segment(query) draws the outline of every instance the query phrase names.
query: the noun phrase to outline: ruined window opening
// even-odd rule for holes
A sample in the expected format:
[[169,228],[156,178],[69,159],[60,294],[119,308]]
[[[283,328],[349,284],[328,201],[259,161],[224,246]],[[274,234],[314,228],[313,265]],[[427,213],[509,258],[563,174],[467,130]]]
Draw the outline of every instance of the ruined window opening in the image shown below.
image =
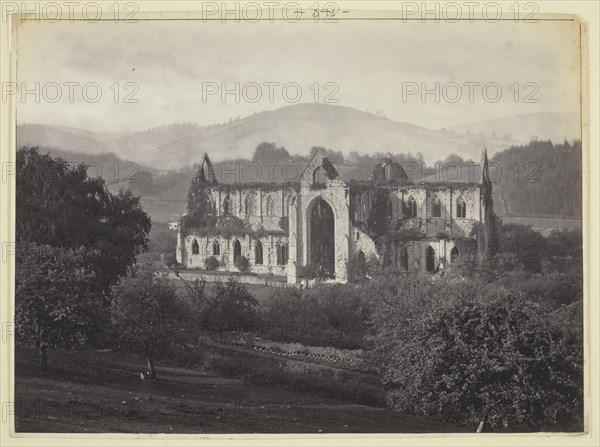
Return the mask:
[[416,218],[417,216],[417,203],[414,197],[411,196],[408,201],[408,217],[412,218]]
[[255,248],[255,264],[260,265],[264,264],[263,263],[263,246],[261,242],[262,241],[257,241]]
[[432,217],[436,218],[441,217],[441,204],[438,198],[434,197],[432,201]]
[[457,218],[466,218],[466,203],[464,199],[460,197],[457,201]]
[[288,256],[288,249],[286,244],[279,244],[277,248],[277,264],[280,265],[285,265],[287,264]]
[[459,255],[459,251],[457,247],[453,247],[451,251],[451,262],[455,262],[458,260],[460,253]]
[[232,205],[232,201],[229,195],[227,195],[224,200],[223,203],[223,212],[226,213],[231,213],[232,211],[233,206]]
[[192,244],[192,254],[196,255],[199,254],[199,245],[196,239],[195,241],[195,238]]
[[269,216],[271,216],[275,214],[275,201],[273,197],[274,196],[269,195],[266,202],[266,214]]
[[393,216],[393,205],[392,201],[388,196],[386,199],[386,217],[388,218],[392,218]]
[[249,195],[245,198],[245,214],[248,215],[254,215],[255,213],[254,199],[253,196]]

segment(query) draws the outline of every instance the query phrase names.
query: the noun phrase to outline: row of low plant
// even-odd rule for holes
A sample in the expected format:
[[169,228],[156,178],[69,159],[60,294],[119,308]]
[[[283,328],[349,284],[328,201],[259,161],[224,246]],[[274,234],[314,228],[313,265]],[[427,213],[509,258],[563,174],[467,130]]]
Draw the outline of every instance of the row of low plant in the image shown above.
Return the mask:
[[363,357],[364,350],[360,349],[355,350],[341,349],[337,349],[329,346],[325,347],[304,345],[300,343],[288,343],[265,340],[253,333],[241,333],[234,336],[228,340],[229,343],[251,349],[255,349],[272,354],[284,356],[296,359],[300,359],[343,367],[357,369],[365,367]]
[[327,397],[347,400],[359,403],[375,405],[384,405],[385,400],[384,389],[378,377],[374,375],[370,375],[303,362],[279,359],[274,357],[258,356],[251,352],[243,352],[232,348],[201,345],[200,347],[185,354],[178,352],[177,357],[181,365],[198,368],[203,371],[220,374],[229,377],[241,379],[254,384],[275,386],[292,391],[314,392]]

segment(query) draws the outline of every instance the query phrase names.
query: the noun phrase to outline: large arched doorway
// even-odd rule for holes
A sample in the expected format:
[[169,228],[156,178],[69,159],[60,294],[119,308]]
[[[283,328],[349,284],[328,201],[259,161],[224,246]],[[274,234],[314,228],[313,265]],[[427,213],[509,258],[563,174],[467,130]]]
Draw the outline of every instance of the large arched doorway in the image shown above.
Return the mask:
[[427,272],[434,272],[435,268],[434,249],[430,246],[428,246],[426,250],[426,268]]
[[325,273],[333,276],[335,272],[335,220],[333,211],[330,205],[321,198],[317,198],[310,209],[310,222],[309,261],[310,263],[323,269]]
[[239,241],[240,240],[235,240],[234,245],[234,263],[239,261],[241,257],[241,245]]

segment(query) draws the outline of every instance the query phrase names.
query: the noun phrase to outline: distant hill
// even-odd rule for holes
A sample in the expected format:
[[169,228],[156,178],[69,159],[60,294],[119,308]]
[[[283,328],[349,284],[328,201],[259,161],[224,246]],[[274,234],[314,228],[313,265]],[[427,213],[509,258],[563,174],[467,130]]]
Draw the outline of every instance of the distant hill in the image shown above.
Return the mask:
[[567,114],[528,115],[526,120],[521,117],[470,124],[439,130],[433,130],[407,123],[399,122],[347,107],[321,104],[298,104],[255,114],[229,123],[204,126],[189,124],[173,124],[138,132],[98,133],[61,126],[34,124],[22,124],[17,127],[17,146],[37,146],[87,154],[113,153],[124,161],[131,161],[158,170],[177,170],[190,167],[199,161],[203,152],[208,152],[214,161],[244,158],[249,159],[257,146],[263,141],[274,142],[286,148],[290,154],[306,156],[312,146],[322,146],[349,154],[354,151],[363,154],[374,152],[421,153],[428,164],[455,154],[478,161],[483,147],[487,147],[490,155],[515,145],[528,144],[530,136],[561,142],[565,139],[579,138],[578,131]]
[[580,128],[580,118],[578,114],[572,113],[542,113],[538,114],[523,114],[502,119],[474,122],[447,128],[446,130],[462,135],[471,136],[478,136],[488,139],[511,139],[526,142],[533,140],[550,140],[554,143],[561,143],[565,140],[581,139]]

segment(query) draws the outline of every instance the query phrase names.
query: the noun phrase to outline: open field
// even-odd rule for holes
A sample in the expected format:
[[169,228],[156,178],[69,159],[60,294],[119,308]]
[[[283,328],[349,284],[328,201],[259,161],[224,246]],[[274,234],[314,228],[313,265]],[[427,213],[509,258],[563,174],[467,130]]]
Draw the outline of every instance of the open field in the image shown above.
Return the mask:
[[503,224],[517,224],[531,226],[533,230],[541,232],[547,232],[556,229],[564,229],[569,230],[580,229],[582,225],[582,219],[553,218],[549,217],[544,218],[538,217],[501,217]]
[[321,432],[325,433],[390,432],[406,433],[454,432],[459,429],[452,425],[399,415],[385,409],[322,397],[314,394],[287,391],[275,386],[270,387],[247,384],[242,381],[187,368],[177,367],[162,361],[157,362],[158,381],[141,381],[138,374],[145,369],[145,362],[140,358],[119,353],[82,351],[49,353],[49,372],[43,373],[38,370],[36,354],[32,351],[18,349],[16,356],[15,423],[17,432],[97,432],[154,433],[296,433]]

